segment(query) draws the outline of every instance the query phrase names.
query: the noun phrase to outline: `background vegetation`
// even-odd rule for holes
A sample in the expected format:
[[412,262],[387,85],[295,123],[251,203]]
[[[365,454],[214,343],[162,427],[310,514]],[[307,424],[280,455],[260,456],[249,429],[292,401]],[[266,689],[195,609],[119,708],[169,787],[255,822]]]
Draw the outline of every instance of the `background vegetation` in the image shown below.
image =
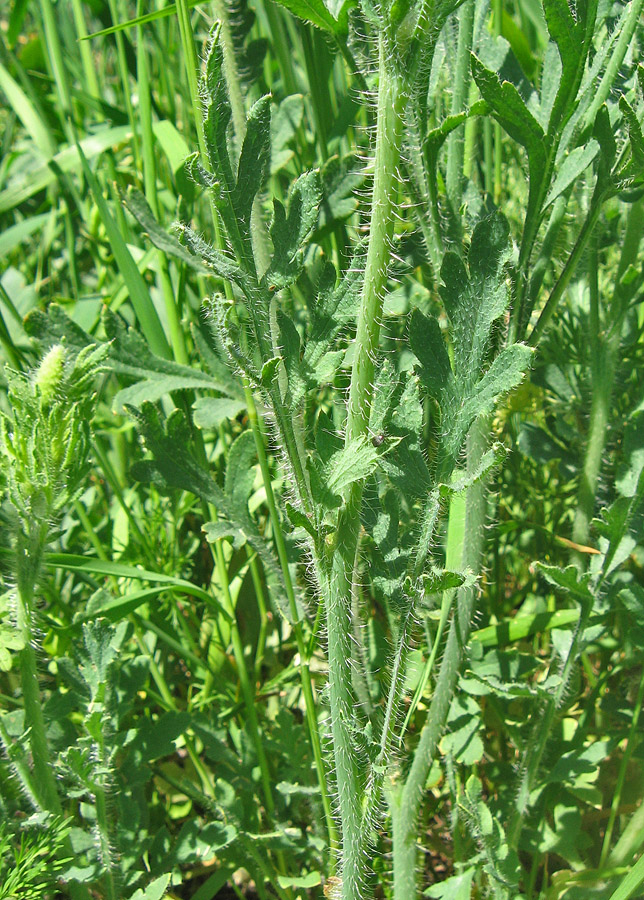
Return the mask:
[[[644,695],[644,436],[642,270],[642,2],[557,7],[530,1],[431,5],[433,57],[419,55],[422,90],[409,90],[400,158],[393,161],[396,216],[383,275],[379,369],[366,439],[343,457],[346,403],[356,351],[356,290],[369,237],[378,89],[378,36],[408,20],[409,2],[384,5],[259,0],[157,6],[120,0],[16,0],[0,13],[0,339],[2,350],[2,592],[0,604],[0,898],[130,898],[323,897],[348,889],[347,810],[336,819],[338,716],[331,723],[324,591],[314,555],[338,526],[336,497],[360,487],[362,567],[354,600],[358,662],[346,677],[357,711],[344,736],[384,791],[365,835],[372,871],[358,890],[392,898],[397,793],[432,715],[449,628],[471,606],[456,669],[412,820],[411,865],[400,863],[425,896],[455,900],[492,896],[546,900],[637,897],[644,874],[644,748],[639,721]],[[468,463],[462,467],[467,377],[504,356],[505,377],[469,437]],[[431,528],[432,564],[414,584],[403,579],[430,472],[443,487]],[[453,315],[460,301],[498,297],[452,397],[443,388],[474,325]],[[222,155],[238,153],[248,134],[247,181],[236,195],[221,176]],[[299,506],[294,462],[300,453],[321,463],[307,470],[321,515]],[[259,304],[276,295],[263,323],[282,355],[264,358]],[[467,530],[474,488],[486,531]],[[446,464],[446,421],[459,437]],[[289,228],[274,226],[287,206]],[[207,55],[210,77],[197,83]],[[232,234],[247,219],[247,237]]]

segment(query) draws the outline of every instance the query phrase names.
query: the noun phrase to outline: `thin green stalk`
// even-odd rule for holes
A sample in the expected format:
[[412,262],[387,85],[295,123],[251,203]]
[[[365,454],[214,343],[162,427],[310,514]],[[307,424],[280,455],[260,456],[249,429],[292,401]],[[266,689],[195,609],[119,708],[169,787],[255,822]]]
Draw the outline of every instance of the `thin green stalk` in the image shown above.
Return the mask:
[[45,49],[50,62],[58,97],[59,106],[63,116],[62,125],[69,143],[73,144],[76,140],[76,135],[71,96],[67,74],[64,62],[63,50],[60,43],[59,32],[51,0],[40,0],[40,8],[45,34]]
[[[426,686],[433,672],[438,651],[442,644],[444,633],[452,607],[456,590],[444,591],[441,601],[440,617],[429,656],[411,703],[401,731],[401,739],[406,731],[418,705],[424,694]],[[448,523],[446,558],[445,564],[447,571],[461,572],[463,548],[465,537],[466,503],[464,494],[454,496],[450,504]]]
[[[359,543],[361,487],[355,484],[339,514],[334,546],[329,548],[321,576],[326,605],[332,740],[342,834],[341,869],[341,900],[357,900],[361,895],[366,866],[363,839],[361,801],[363,786],[353,746],[350,723],[353,715],[353,696],[349,663],[353,656],[350,622],[353,587]],[[359,311],[346,426],[346,445],[367,434],[374,378],[374,362],[378,348],[383,299],[387,281],[395,202],[397,195],[397,172],[402,141],[403,115],[407,99],[406,87],[391,67],[385,38],[381,35],[379,43],[379,75],[374,178],[368,249]]]
[[184,67],[188,82],[190,105],[195,124],[201,156],[204,162],[208,157],[204,136],[198,80],[199,65],[192,31],[189,6],[186,0],[177,0],[176,4],[177,14],[184,60]]
[[270,49],[275,55],[282,78],[285,96],[298,93],[299,89],[295,78],[292,57],[292,48],[285,30],[280,10],[271,0],[258,4],[258,15],[265,14],[267,29],[270,39]]
[[572,251],[544,306],[534,327],[531,332],[527,342],[531,346],[537,346],[542,335],[553,316],[567,288],[586,247],[601,213],[602,201],[598,198],[594,198],[590,209],[579,234]]
[[269,617],[264,587],[261,580],[256,554],[253,553],[249,558],[249,566],[259,613],[260,621],[260,625],[258,634],[254,665],[254,678],[256,683],[260,682],[261,670],[264,659],[269,622]]
[[[502,139],[502,131],[500,123],[494,121],[494,160],[493,193],[494,203],[498,206],[500,205],[502,196],[502,154],[503,148]],[[500,36],[502,31],[503,0],[493,0],[493,32],[496,37]]]
[[37,670],[36,657],[34,646],[36,638],[33,626],[34,591],[48,530],[47,525],[33,523],[30,536],[21,540],[17,549],[17,603],[16,626],[24,641],[24,647],[17,656],[24,702],[25,721],[28,725],[33,764],[33,787],[37,801],[42,808],[55,815],[62,815],[62,808],[53,768],[53,763],[47,739]]
[[378,348],[382,307],[388,276],[394,220],[394,211],[398,190],[397,173],[402,141],[403,113],[407,103],[406,86],[400,81],[400,75],[391,71],[388,64],[384,38],[380,38],[379,51],[379,77],[375,161],[371,216],[369,226],[369,240],[357,326],[346,429],[346,444],[367,433],[373,387],[375,359]]
[[[119,872],[114,857],[110,835],[111,830],[108,812],[107,793],[105,783],[105,776],[101,774],[99,778],[101,783],[94,788],[94,797],[99,847],[99,855],[102,861],[104,870],[103,881],[106,900],[118,900],[119,896],[117,885]],[[96,749],[96,765],[99,770],[107,771],[108,765],[105,751],[104,724],[103,719],[98,726],[99,737],[92,740]],[[101,690],[105,693],[105,684]]]
[[[240,150],[246,133],[246,114],[239,70],[237,63],[227,8],[223,0],[214,0],[215,16],[219,23],[219,42],[222,49],[223,61],[223,69],[227,86],[233,122],[234,135],[238,150]],[[256,197],[253,202],[251,221],[251,238],[254,258],[260,274],[266,271],[270,263],[270,255],[268,234],[262,222],[262,208],[260,200]]]
[[[162,704],[166,709],[176,711],[178,707],[173,695],[168,686],[165,678],[145,642],[142,630],[134,615],[131,619],[134,629],[134,636],[141,652],[146,658],[150,668],[150,672],[159,692]],[[200,756],[197,752],[193,740],[188,735],[184,735],[186,750],[200,779],[204,793],[212,799],[216,795],[211,775],[203,763]]]
[[531,736],[525,748],[519,770],[518,787],[515,797],[515,810],[507,829],[507,835],[509,846],[514,849],[518,847],[526,814],[529,808],[530,799],[536,783],[542,759],[558,712],[564,700],[573,668],[577,660],[580,643],[589,621],[593,603],[586,601],[581,608],[578,622],[565,660],[559,671],[560,681],[554,692],[541,701],[535,713]]
[[548,268],[551,263],[556,242],[559,232],[564,221],[569,196],[565,194],[555,200],[546,231],[541,246],[539,255],[532,268],[528,293],[529,311],[533,309],[536,302]]
[[594,124],[599,109],[607,99],[615,84],[616,79],[623,62],[640,19],[644,4],[644,0],[631,0],[630,8],[626,14],[626,18],[610,59],[598,86],[593,85],[593,100],[584,117],[583,130],[591,128]]
[[[592,384],[592,401],[586,451],[578,490],[577,505],[572,535],[574,543],[586,544],[589,537],[591,520],[594,512],[595,500],[607,436],[623,323],[629,297],[628,288],[624,289],[620,280],[631,265],[636,265],[642,233],[644,226],[644,201],[640,200],[630,207],[621,255],[616,276],[616,283],[610,307],[605,316],[606,334],[599,335],[600,319],[596,291],[590,292],[596,296],[591,308],[591,323],[594,329],[590,336],[592,351],[590,365]],[[578,564],[583,566],[583,560],[577,559]]]
[[18,349],[14,344],[1,312],[0,313],[0,339],[6,359],[13,369],[19,371],[23,368]]
[[[137,50],[137,67],[139,106],[143,159],[143,171],[145,195],[156,220],[160,218],[156,179],[156,161],[152,123],[151,97],[149,71],[143,30],[140,26],[137,30],[138,45]],[[177,300],[174,293],[166,253],[157,249],[157,258],[159,265],[161,286],[170,335],[170,340],[175,361],[187,365],[190,360],[186,346],[185,335],[180,318]],[[137,7],[138,15],[142,14],[145,0],[139,0]]]
[[250,734],[257,754],[266,809],[269,818],[274,819],[275,806],[272,792],[270,772],[261,736],[255,704],[255,694],[251,682],[246,664],[243,646],[239,629],[236,624],[235,608],[232,600],[224,556],[221,541],[214,546],[215,563],[223,596],[223,606],[226,612],[232,617],[231,638],[238,676],[248,718]]
[[[417,825],[426,782],[444,729],[471,629],[475,601],[478,594],[475,585],[458,589],[456,606],[451,622],[444,652],[426,722],[423,727],[410,770],[404,785],[394,780],[390,800],[392,817],[393,839],[394,900],[413,900],[417,897],[416,874],[416,847]],[[484,526],[486,514],[486,488],[482,480],[467,488],[465,530],[466,540],[463,547],[462,566],[477,571],[480,567],[484,544]],[[476,466],[487,446],[489,438],[488,419],[484,418],[473,426],[468,439],[467,454],[469,470]]]
[[413,192],[413,198],[418,209],[419,219],[421,228],[432,266],[434,277],[439,277],[443,254],[442,237],[442,229],[438,207],[436,185],[436,175],[434,171],[428,172],[420,147],[420,134],[416,112],[410,124],[411,137],[408,148],[409,158],[409,185]]
[[632,814],[624,826],[619,838],[607,861],[607,865],[611,868],[629,864],[634,861],[634,855],[641,849],[644,838],[644,803],[640,805]]
[[[125,52],[123,35],[121,31],[115,31],[114,38],[116,43],[118,67],[123,98],[128,117],[132,130],[132,148],[135,172],[139,172],[141,168],[137,131],[138,133],[137,120],[134,114],[129,79],[129,74]],[[113,24],[118,24],[119,17],[118,13],[117,0],[108,0],[109,9]]]
[[229,20],[228,13],[223,0],[214,0],[213,4],[215,17],[219,23],[219,40],[223,55],[223,69],[230,101],[235,139],[240,150],[246,131],[246,118],[244,101],[241,89],[241,83],[235,55],[235,50]]
[[275,543],[286,589],[292,628],[296,639],[300,660],[299,671],[304,698],[307,722],[329,838],[330,847],[334,853],[339,845],[337,830],[333,816],[323,760],[309,665],[310,659],[302,629],[294,588],[289,567],[286,546],[272,487],[272,481],[256,408],[251,390],[245,385],[245,393],[249,418],[258,456]]
[[[450,110],[450,115],[457,115],[464,110],[469,91],[470,79],[470,58],[472,45],[475,5],[475,0],[468,0],[460,7],[456,66],[453,79],[452,100]],[[457,217],[461,200],[464,163],[464,147],[465,131],[464,126],[460,126],[449,135],[447,147],[446,188],[447,196],[452,208],[453,214]]]
[[303,47],[303,55],[311,97],[315,126],[316,135],[318,140],[321,158],[324,161],[328,159],[328,147],[327,124],[330,114],[330,99],[328,93],[328,84],[326,78],[320,76],[319,62],[317,58],[316,37],[315,29],[307,23],[302,23],[299,29]]
[[[33,627],[34,589],[48,532],[48,524],[43,522],[29,538],[19,542],[16,568],[17,584],[17,608],[16,625],[25,640],[25,647],[19,652],[17,667],[20,673],[25,721],[29,728],[29,741],[31,750],[33,772],[25,784],[31,791],[40,808],[56,816],[62,816],[63,812],[47,737],[38,677],[36,654],[34,647],[36,638]],[[86,886],[72,881],[69,886],[73,900],[89,900],[89,892]],[[69,859],[74,855],[68,838],[64,845],[63,852]]]
[[[268,815],[272,820],[275,808],[271,786],[271,778],[260,732],[255,705],[255,698],[245,660],[243,648],[230,592],[226,567],[221,543],[217,542],[213,548],[215,567],[223,595],[225,609],[232,617],[231,637],[237,670],[248,717],[250,731],[259,762],[263,792]],[[197,77],[197,62],[188,6],[185,0],[177,0],[177,11],[186,65],[192,108],[196,124],[202,158],[206,160],[208,156],[206,148]],[[211,208],[215,233],[215,246],[222,246],[218,214],[211,201]],[[226,283],[226,291],[230,292],[230,286]]]
[[634,750],[637,745],[638,728],[639,720],[644,702],[644,669],[641,676],[637,695],[633,709],[633,714],[630,726],[625,749],[621,760],[614,791],[609,818],[604,835],[599,866],[600,870],[605,867],[609,856],[611,841],[615,823],[621,802],[624,785],[628,766]]
[[[73,14],[86,88],[90,96],[96,100],[100,100],[101,95],[94,65],[92,54],[91,45],[86,39],[88,34],[85,22],[83,8],[81,0],[72,0],[72,6]],[[100,110],[97,114],[99,120],[101,117]]]

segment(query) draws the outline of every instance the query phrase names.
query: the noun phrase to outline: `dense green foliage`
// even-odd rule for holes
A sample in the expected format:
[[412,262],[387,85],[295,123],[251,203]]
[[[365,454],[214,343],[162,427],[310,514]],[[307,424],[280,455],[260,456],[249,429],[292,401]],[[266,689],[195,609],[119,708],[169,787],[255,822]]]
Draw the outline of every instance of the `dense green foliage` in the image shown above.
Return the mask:
[[549,900],[625,900],[639,896],[644,882],[644,775],[640,714],[644,699],[644,324],[641,237],[644,226],[644,87],[642,5],[587,0],[381,0],[228,0],[154,7],[117,0],[15,0],[0,16],[0,258],[0,340],[4,366],[0,399],[1,572],[0,631],[0,898],[144,900],[228,897]]

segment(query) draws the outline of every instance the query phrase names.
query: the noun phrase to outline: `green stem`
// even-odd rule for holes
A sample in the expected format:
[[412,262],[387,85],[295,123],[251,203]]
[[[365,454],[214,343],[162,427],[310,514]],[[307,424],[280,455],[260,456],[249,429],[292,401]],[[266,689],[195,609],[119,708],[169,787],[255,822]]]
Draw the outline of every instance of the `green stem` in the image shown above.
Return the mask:
[[[494,202],[497,206],[500,206],[502,194],[502,160],[503,142],[501,124],[496,121],[494,123],[494,160],[493,193]],[[501,35],[502,29],[503,0],[493,0],[493,34],[497,37]]]
[[369,240],[355,343],[355,355],[352,370],[346,436],[347,445],[358,436],[367,435],[374,376],[374,362],[378,347],[383,300],[387,282],[394,220],[394,207],[397,197],[397,173],[403,132],[403,114],[407,101],[407,92],[398,75],[388,68],[384,41],[381,37],[379,56],[379,78],[375,166],[371,216],[369,226]]
[[[118,68],[121,84],[123,99],[132,131],[132,147],[134,170],[140,173],[140,157],[137,133],[138,129],[138,122],[133,109],[130,87],[130,82],[123,35],[121,31],[116,31],[114,35],[117,51]],[[118,13],[117,0],[107,0],[113,24],[117,26],[119,17]]]
[[25,713],[25,722],[29,728],[29,736],[33,765],[33,787],[37,801],[42,808],[55,815],[62,815],[62,807],[57,788],[52,759],[47,739],[38,679],[36,656],[34,645],[36,638],[33,627],[33,607],[35,582],[38,574],[47,532],[46,524],[39,527],[35,522],[32,526],[37,533],[19,541],[17,564],[17,628],[24,641],[24,649],[19,652],[18,659]]
[[565,697],[572,670],[578,657],[580,644],[589,621],[592,610],[592,602],[586,601],[580,611],[579,619],[565,661],[561,667],[559,683],[553,694],[544,698],[541,702],[535,714],[531,737],[524,751],[519,770],[518,787],[516,793],[515,810],[507,829],[508,843],[513,850],[518,847],[525,818],[529,808],[531,795],[536,783],[542,758],[558,713]]
[[604,836],[599,865],[600,870],[604,868],[608,859],[613,831],[621,801],[628,765],[637,742],[638,728],[639,719],[644,701],[644,669],[640,677],[639,687],[625,749],[622,757],[614,791],[609,818]]
[[[37,798],[37,790],[34,784],[33,775],[28,766],[26,760],[27,754],[23,753],[22,748],[6,730],[2,717],[0,717],[0,742],[10,766],[19,780],[21,792],[35,812],[40,808]],[[15,699],[2,695],[0,698],[3,703]]]
[[[72,7],[76,31],[78,38],[78,43],[85,82],[88,92],[93,99],[100,101],[101,95],[93,59],[90,41],[86,40],[88,32],[85,23],[83,7],[81,0],[72,0]],[[102,117],[99,110],[98,117]]]
[[[134,628],[134,636],[143,656],[147,659],[151,675],[159,691],[161,705],[170,710],[177,711],[178,707],[173,695],[168,686],[167,682],[148,647],[145,642],[142,630],[134,616],[130,619]],[[212,779],[195,748],[194,742],[188,735],[184,735],[186,750],[200,779],[204,793],[212,799],[215,795]]]
[[598,87],[593,85],[593,100],[584,117],[583,131],[593,126],[599,109],[607,99],[616,82],[616,78],[620,69],[638,24],[644,5],[644,0],[632,0],[630,7],[625,13],[626,17],[616,44]]
[[[600,324],[599,320],[598,297],[591,306],[591,323],[595,329],[590,336],[590,345],[593,350],[591,359],[592,401],[585,459],[578,490],[577,505],[572,535],[574,543],[586,544],[589,537],[591,520],[594,512],[595,500],[607,436],[624,317],[630,293],[621,284],[621,279],[631,265],[636,265],[642,231],[644,227],[644,201],[640,200],[630,207],[612,301],[605,317],[606,333],[602,335],[598,331]],[[583,565],[583,561],[578,559],[578,564]]]
[[[470,57],[472,44],[475,6],[474,0],[466,0],[459,11],[459,23],[456,66],[453,83],[452,101],[450,111],[450,115],[457,115],[464,110],[470,83]],[[464,163],[464,146],[465,130],[464,126],[460,126],[448,136],[446,178],[446,190],[453,214],[457,219],[461,200]]]
[[[34,531],[27,536],[22,536],[18,543],[16,569],[17,591],[17,609],[16,624],[25,641],[24,649],[18,654],[18,668],[20,673],[25,721],[29,728],[29,739],[32,757],[33,773],[27,782],[36,801],[41,808],[56,816],[62,816],[63,810],[54,773],[53,760],[48,743],[38,679],[36,656],[34,648],[36,637],[33,627],[33,609],[35,584],[37,579],[48,532],[48,523],[31,522],[31,527]],[[69,888],[73,900],[89,900],[89,892],[86,886],[72,881]],[[73,858],[73,853],[69,839],[64,842],[63,853],[69,858]]]
[[[359,541],[362,487],[354,484],[339,515],[335,543],[320,566],[321,583],[326,601],[332,739],[342,835],[341,868],[341,900],[357,900],[362,896],[366,867],[363,837],[361,799],[363,792],[360,764],[355,755],[351,731],[354,704],[350,665],[353,655],[351,631],[351,604]],[[359,311],[346,426],[346,445],[367,434],[374,378],[374,361],[378,349],[383,299],[386,287],[397,190],[397,174],[403,130],[403,114],[407,98],[405,87],[391,68],[386,40],[381,35],[379,45],[379,76],[374,179],[368,249]]]
[[339,845],[337,829],[333,817],[323,760],[316,711],[309,665],[310,660],[301,625],[294,588],[289,567],[286,546],[273,491],[270,470],[253,396],[249,387],[245,384],[245,393],[250,424],[255,441],[275,543],[284,579],[293,631],[295,636],[300,660],[299,671],[305,705],[307,722],[331,848],[335,852]]
[[[444,633],[452,607],[456,590],[444,591],[441,601],[440,617],[429,656],[420,680],[407,713],[401,732],[401,739],[407,729],[418,704],[424,694],[426,686],[433,672],[438,651],[442,645]],[[465,534],[466,503],[464,494],[455,495],[450,504],[448,523],[446,558],[445,566],[448,571],[462,571],[462,553]]]
[[[94,792],[99,848],[99,854],[105,871],[103,881],[107,900],[117,900],[118,896],[117,884],[119,872],[112,849],[106,787],[105,782],[106,776],[102,774],[98,776],[101,786],[96,786]],[[108,769],[108,762],[106,758],[104,731],[105,723],[103,714],[99,727],[99,737],[95,742],[97,758],[97,767],[106,773]],[[106,685],[102,684],[101,691],[104,697],[106,690]]]
[[270,38],[269,48],[271,53],[275,56],[282,79],[285,96],[298,93],[299,89],[295,77],[292,57],[293,53],[289,38],[286,32],[279,7],[271,0],[257,4],[258,15],[265,17],[266,30]]
[[45,34],[45,50],[49,58],[58,97],[59,106],[63,117],[62,126],[70,145],[74,143],[76,138],[70,89],[64,62],[63,52],[59,37],[59,30],[56,20],[51,0],[40,0],[40,8]]
[[[137,30],[137,70],[139,105],[143,159],[143,170],[145,195],[156,220],[160,222],[160,209],[158,201],[156,178],[156,159],[154,149],[154,137],[153,133],[150,82],[143,27],[139,26]],[[159,266],[161,286],[173,354],[176,361],[187,366],[189,360],[184,331],[181,324],[178,306],[171,280],[167,256],[162,250],[156,250]],[[145,7],[144,0],[138,0],[137,14],[142,15]]]
[[537,346],[542,335],[553,316],[567,288],[585,249],[600,215],[603,199],[594,197],[591,206],[572,251],[558,279],[549,296],[528,340],[530,346]]
[[[410,771],[404,786],[394,785],[391,802],[393,839],[394,900],[413,900],[417,897],[416,876],[416,838],[417,824],[426,783],[447,718],[472,625],[472,620],[477,591],[476,586],[458,589],[456,607],[451,622],[444,652],[426,722],[422,730]],[[477,571],[480,567],[484,544],[484,527],[486,508],[486,494],[484,482],[480,481],[467,488],[465,530],[466,540],[463,547],[462,565]],[[467,454],[470,471],[476,466],[488,443],[488,419],[484,418],[473,426],[468,439]]]
[[199,92],[198,78],[199,66],[192,31],[189,6],[186,0],[176,0],[177,15],[187,77],[191,109],[195,123],[201,156],[204,162],[208,159],[208,155],[205,142]]

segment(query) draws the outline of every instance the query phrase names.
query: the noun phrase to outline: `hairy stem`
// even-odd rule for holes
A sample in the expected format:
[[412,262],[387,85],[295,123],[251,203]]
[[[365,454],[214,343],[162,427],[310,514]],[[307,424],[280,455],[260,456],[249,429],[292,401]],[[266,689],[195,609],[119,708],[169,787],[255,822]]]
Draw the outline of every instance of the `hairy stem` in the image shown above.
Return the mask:
[[47,532],[46,526],[33,525],[37,533],[19,542],[17,568],[17,627],[26,645],[19,655],[19,666],[25,713],[25,721],[29,726],[29,738],[33,763],[33,785],[38,803],[45,810],[55,815],[62,815],[62,808],[53,771],[52,759],[47,739],[37,672],[33,618],[34,589]]
[[[417,896],[416,877],[416,846],[417,824],[426,782],[444,729],[470,632],[477,590],[475,585],[459,589],[443,656],[427,718],[404,786],[395,786],[391,803],[393,837],[394,900],[413,900]],[[468,487],[466,499],[465,539],[461,564],[475,571],[479,569],[484,545],[483,527],[485,522],[486,500],[485,486],[481,480]],[[473,470],[488,445],[488,422],[485,418],[472,426],[467,445],[468,469]]]
[[276,547],[284,579],[293,629],[300,659],[299,671],[305,705],[306,717],[329,839],[330,846],[335,853],[338,847],[338,833],[332,814],[331,803],[325,773],[309,664],[309,658],[300,620],[294,588],[289,568],[285,541],[274,497],[270,472],[262,435],[252,394],[249,388],[245,385],[245,391],[249,416],[259,460]]
[[637,695],[633,710],[633,714],[623,755],[621,760],[612,801],[609,819],[605,830],[600,859],[599,869],[603,869],[607,862],[615,823],[622,800],[627,770],[633,752],[637,745],[638,724],[644,700],[644,669],[640,676],[640,681]]
[[624,11],[624,17],[621,32],[605,70],[599,85],[595,87],[593,100],[585,115],[583,129],[592,128],[599,109],[607,99],[614,85],[639,21],[644,5],[644,0],[631,0],[630,9]]
[[[354,484],[339,515],[334,548],[323,564],[328,576],[324,579],[328,639],[329,679],[333,748],[342,835],[341,866],[341,900],[356,900],[360,897],[366,871],[363,837],[361,800],[365,784],[354,749],[351,732],[354,702],[350,667],[353,656],[351,622],[351,604],[359,543],[362,485]],[[381,35],[379,50],[379,76],[374,177],[368,248],[357,327],[355,356],[352,371],[346,431],[346,445],[367,434],[373,388],[375,357],[378,349],[383,298],[387,280],[395,201],[397,196],[397,176],[403,128],[403,113],[407,98],[405,86],[391,67],[385,38]]]
[[[457,115],[464,110],[468,96],[470,81],[470,58],[472,43],[475,6],[474,0],[466,0],[459,10],[459,21],[457,55],[450,115]],[[449,135],[447,145],[446,191],[454,215],[457,219],[462,196],[462,185],[464,170],[465,126],[461,125]]]
[[[607,436],[623,323],[629,296],[620,283],[622,277],[631,265],[636,264],[644,221],[644,203],[640,200],[631,207],[628,216],[626,231],[617,273],[617,282],[610,307],[606,315],[606,334],[595,333],[590,335],[591,344],[594,348],[590,362],[592,385],[592,400],[586,452],[578,490],[577,505],[572,535],[574,543],[585,544],[589,537],[591,520],[593,515],[598,482]],[[599,308],[591,320],[596,330],[599,326]]]
[[[48,526],[46,522],[32,522],[28,534],[18,540],[16,573],[17,585],[17,628],[24,639],[25,645],[18,655],[18,668],[20,672],[25,718],[29,728],[29,739],[32,756],[33,774],[26,784],[40,807],[55,816],[62,816],[63,811],[53,766],[53,760],[47,737],[38,677],[33,622],[34,591],[47,538]],[[72,900],[89,900],[89,892],[86,885],[71,881],[69,887]],[[68,837],[63,844],[64,855],[71,859],[74,855]]]

